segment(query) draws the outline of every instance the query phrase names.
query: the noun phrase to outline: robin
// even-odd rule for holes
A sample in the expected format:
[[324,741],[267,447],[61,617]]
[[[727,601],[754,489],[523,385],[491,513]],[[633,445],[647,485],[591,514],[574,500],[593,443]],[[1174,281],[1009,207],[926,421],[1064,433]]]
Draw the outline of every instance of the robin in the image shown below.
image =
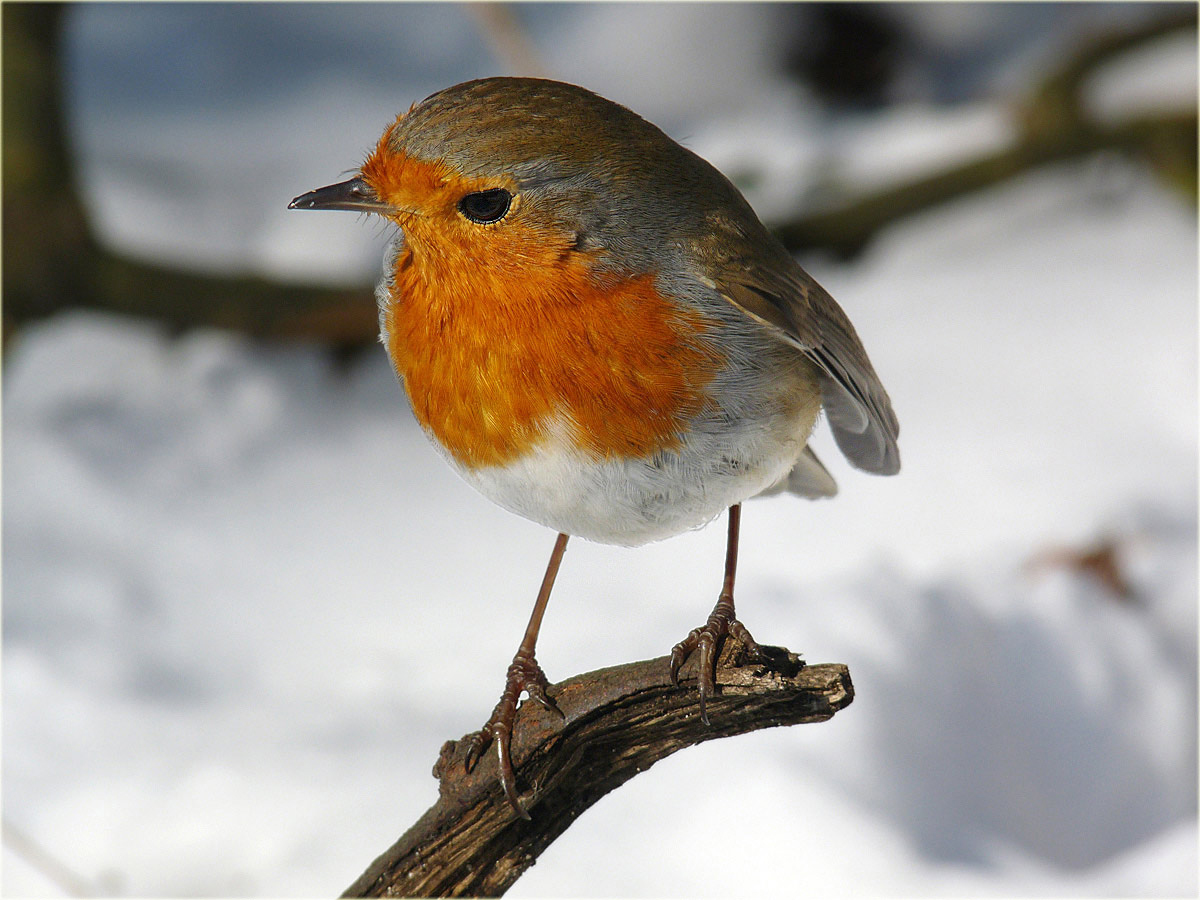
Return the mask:
[[390,124],[354,178],[298,196],[288,208],[361,211],[379,215],[398,227],[376,293],[383,342],[418,420],[436,448],[463,478],[500,506],[559,532],[541,588],[497,707],[467,748],[467,770],[494,744],[503,790],[516,813],[528,818],[517,794],[509,744],[521,693],[558,713],[534,652],[540,624],[569,536],[632,547],[699,527],[729,510],[724,585],[709,620],[673,647],[668,672],[676,682],[681,664],[697,652],[700,714],[707,724],[719,645],[732,634],[755,656],[759,647],[735,615],[733,593],[742,500],[781,490],[809,498],[832,496],[837,485],[806,442],[823,407],[839,448],[856,468],[883,475],[898,472],[898,419],[865,351],[845,313],[765,228],[737,189],[718,170],[630,110],[577,86],[543,79],[498,77],[459,83],[416,104]]

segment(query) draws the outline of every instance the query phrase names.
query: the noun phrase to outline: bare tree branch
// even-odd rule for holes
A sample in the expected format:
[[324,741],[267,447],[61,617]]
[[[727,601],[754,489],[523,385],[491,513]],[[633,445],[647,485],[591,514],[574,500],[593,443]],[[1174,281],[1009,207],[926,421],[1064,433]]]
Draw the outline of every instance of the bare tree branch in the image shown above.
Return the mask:
[[[62,104],[61,27],[72,6],[52,3],[14,3],[4,6],[3,150],[4,154],[3,337],[26,323],[68,307],[81,306],[149,317],[175,328],[215,326],[275,339],[319,340],[346,349],[369,346],[378,336],[377,314],[369,286],[334,290],[272,284],[261,278],[210,276],[134,260],[106,248],[95,238],[76,187]],[[1179,4],[1151,23],[1088,37],[1016,105],[1021,133],[1011,147],[933,174],[777,223],[775,231],[791,250],[827,249],[848,256],[860,251],[882,229],[904,217],[991,186],[1036,166],[1104,151],[1123,152],[1146,161],[1156,173],[1195,203],[1197,188],[1196,109],[1158,112],[1115,124],[1089,122],[1079,101],[1081,87],[1100,64],[1162,35],[1196,27],[1196,7]],[[539,70],[536,49],[511,5],[473,4],[471,8],[496,52],[513,70],[530,74]]]
[[767,661],[748,664],[742,644],[730,638],[722,652],[717,671],[718,694],[708,706],[712,727],[704,726],[698,715],[694,660],[683,668],[679,686],[669,682],[667,657],[600,670],[568,679],[549,690],[566,717],[564,722],[532,702],[519,710],[512,745],[518,780],[531,821],[520,820],[506,803],[499,785],[494,755],[488,754],[470,775],[464,771],[465,740],[447,742],[434,771],[441,781],[439,801],[347,890],[344,896],[500,896],[581,813],[604,795],[666,756],[693,744],[773,726],[825,721],[852,701],[853,689],[846,666],[835,664],[808,666],[784,648],[762,647]]
[[97,889],[78,873],[57,854],[47,848],[10,822],[7,818],[2,821],[2,844],[70,897],[92,897],[98,894]]
[[791,251],[823,249],[848,257],[860,252],[882,229],[909,216],[998,184],[1039,166],[1088,156],[1101,151],[1113,151],[1141,158],[1165,181],[1195,204],[1197,197],[1197,114],[1194,108],[1142,115],[1115,123],[1090,121],[1082,96],[1083,87],[1096,70],[1121,54],[1167,35],[1197,28],[1197,8],[1184,6],[1133,28],[1121,28],[1088,37],[1020,101],[1013,112],[1020,128],[1012,145],[919,178],[884,187],[871,193],[838,201],[832,208],[814,210],[772,225],[772,230]]
[[495,56],[508,69],[509,74],[532,77],[550,77],[542,64],[534,42],[521,20],[513,4],[504,2],[471,2],[466,5],[476,19],[481,33]]

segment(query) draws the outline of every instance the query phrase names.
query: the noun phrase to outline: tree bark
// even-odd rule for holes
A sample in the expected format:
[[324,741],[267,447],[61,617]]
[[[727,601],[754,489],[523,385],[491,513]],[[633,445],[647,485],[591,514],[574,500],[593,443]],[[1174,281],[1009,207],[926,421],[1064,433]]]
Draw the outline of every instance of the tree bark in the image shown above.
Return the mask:
[[784,648],[763,647],[764,661],[748,662],[743,645],[729,638],[722,651],[717,670],[718,695],[709,704],[710,728],[700,721],[694,659],[682,668],[679,686],[669,681],[667,657],[600,670],[568,679],[548,690],[566,717],[561,720],[536,704],[526,702],[519,710],[512,745],[519,789],[531,821],[520,820],[507,804],[499,785],[495,756],[489,752],[471,774],[464,772],[465,740],[446,742],[433,772],[440,780],[440,799],[343,894],[348,897],[403,896],[501,896],[549,844],[598,799],[663,758],[692,744],[773,726],[825,721],[852,701],[853,689],[846,666],[837,664],[808,666]]

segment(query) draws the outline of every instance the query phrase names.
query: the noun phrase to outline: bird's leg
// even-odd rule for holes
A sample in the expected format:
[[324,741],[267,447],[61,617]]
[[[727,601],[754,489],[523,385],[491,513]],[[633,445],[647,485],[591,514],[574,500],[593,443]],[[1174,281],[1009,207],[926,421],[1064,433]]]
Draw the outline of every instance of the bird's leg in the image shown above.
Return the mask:
[[740,524],[740,503],[730,507],[724,581],[718,600],[706,624],[691,631],[687,637],[673,647],[670,662],[670,677],[677,684],[679,669],[695,650],[699,650],[699,686],[701,719],[709,725],[705,701],[715,692],[715,669],[720,650],[726,636],[732,635],[742,643],[753,659],[762,656],[759,647],[742,623],[735,618],[733,590],[736,570]]
[[467,771],[471,771],[490,743],[496,747],[501,783],[509,805],[524,819],[531,818],[519,803],[515,783],[515,775],[510,753],[511,736],[519,698],[523,691],[544,707],[562,717],[562,712],[546,693],[549,682],[535,658],[535,648],[540,626],[567,543],[568,534],[559,533],[530,619],[521,643],[507,672],[505,688],[497,705],[482,729],[470,736],[465,762]]

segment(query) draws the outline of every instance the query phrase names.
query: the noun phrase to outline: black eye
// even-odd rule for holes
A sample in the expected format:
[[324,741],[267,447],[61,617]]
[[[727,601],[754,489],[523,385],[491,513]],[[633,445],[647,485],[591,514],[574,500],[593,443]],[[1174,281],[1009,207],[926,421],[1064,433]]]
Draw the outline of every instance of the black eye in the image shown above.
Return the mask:
[[481,224],[489,224],[498,221],[504,217],[510,207],[512,196],[508,191],[502,188],[491,189],[467,194],[458,202],[458,208],[465,217],[474,222]]

